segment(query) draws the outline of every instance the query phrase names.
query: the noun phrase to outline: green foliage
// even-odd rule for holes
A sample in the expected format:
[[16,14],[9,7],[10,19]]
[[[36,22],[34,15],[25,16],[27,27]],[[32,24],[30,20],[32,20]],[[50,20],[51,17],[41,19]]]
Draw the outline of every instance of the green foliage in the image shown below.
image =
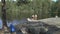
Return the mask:
[[[11,0],[11,1],[8,0],[8,1],[6,1],[6,12],[7,14],[6,15],[7,15],[7,20],[21,19],[21,18],[28,18],[28,17],[31,17],[31,15],[36,14],[38,15],[38,19],[41,19],[42,18],[54,17],[57,14],[53,12],[55,12],[58,11],[59,13],[58,14],[60,16],[59,14],[60,14],[60,8],[59,7],[60,5],[59,1],[56,2],[52,2],[51,0],[33,0],[31,1],[31,0],[24,0],[24,1],[23,0],[18,0],[14,2]],[[1,15],[1,10],[0,10],[0,15]],[[1,5],[0,6],[1,7]],[[1,3],[0,3],[1,4]],[[1,8],[0,8],[1,9]]]
[[[1,15],[1,8],[0,9],[0,17]],[[0,7],[1,7],[1,3],[0,2]]]
[[30,2],[27,0],[17,0],[17,4],[18,6],[24,4],[28,4]]
[[52,17],[55,17],[56,15],[60,17],[60,6],[59,8],[60,4],[60,0],[55,1],[57,2],[53,2],[52,8],[51,6],[52,11],[50,12]]

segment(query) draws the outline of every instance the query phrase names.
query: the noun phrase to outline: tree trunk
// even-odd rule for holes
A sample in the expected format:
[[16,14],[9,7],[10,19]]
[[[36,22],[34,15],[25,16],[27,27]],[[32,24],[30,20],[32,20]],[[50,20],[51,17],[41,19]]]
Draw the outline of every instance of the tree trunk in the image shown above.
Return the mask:
[[2,2],[2,9],[1,13],[2,11],[2,15],[3,27],[6,26],[7,28],[6,17],[6,5],[5,0],[1,0]]

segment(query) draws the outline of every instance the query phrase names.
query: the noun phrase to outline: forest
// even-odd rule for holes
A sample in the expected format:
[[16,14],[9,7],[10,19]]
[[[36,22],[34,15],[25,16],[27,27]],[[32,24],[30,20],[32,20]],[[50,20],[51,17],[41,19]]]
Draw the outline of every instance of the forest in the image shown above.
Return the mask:
[[[17,1],[10,0],[6,0],[6,5],[5,10],[6,8],[6,14],[7,20],[12,20],[16,19],[19,20],[23,18],[27,18],[33,16],[31,15],[37,14],[38,15],[38,19],[41,19],[54,17],[57,15],[59,18],[60,16],[60,0],[58,0],[55,2],[51,0],[15,0]],[[1,16],[1,10],[2,6],[1,8],[2,3],[0,1],[0,18]]]

